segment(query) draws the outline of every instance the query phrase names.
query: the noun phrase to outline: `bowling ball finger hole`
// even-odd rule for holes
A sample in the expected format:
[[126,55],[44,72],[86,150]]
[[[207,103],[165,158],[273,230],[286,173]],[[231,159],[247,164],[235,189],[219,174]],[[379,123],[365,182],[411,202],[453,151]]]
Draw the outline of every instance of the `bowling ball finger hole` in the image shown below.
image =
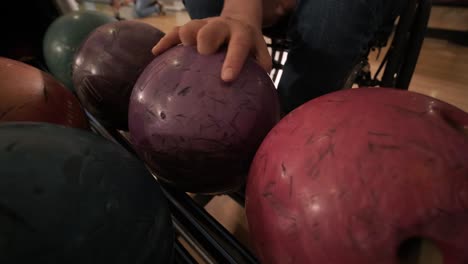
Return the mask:
[[428,239],[421,237],[412,237],[407,239],[400,243],[397,253],[398,259],[400,264],[444,264],[443,259],[440,250],[435,243]]

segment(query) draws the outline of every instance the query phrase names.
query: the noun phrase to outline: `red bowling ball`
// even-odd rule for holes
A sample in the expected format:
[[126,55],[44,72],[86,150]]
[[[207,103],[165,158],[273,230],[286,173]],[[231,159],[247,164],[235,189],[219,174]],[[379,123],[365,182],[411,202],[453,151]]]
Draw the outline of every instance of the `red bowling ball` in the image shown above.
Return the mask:
[[431,242],[440,252],[445,264],[468,263],[468,114],[442,101],[413,92],[383,88],[360,88],[335,92],[315,99],[294,110],[276,125],[264,140],[255,157],[248,178],[246,194],[246,211],[252,240],[262,263],[379,264],[402,264],[402,250],[409,242],[421,239]]
[[87,119],[78,99],[66,88],[49,74],[22,62],[5,58],[0,58],[0,122],[14,122],[22,121],[41,122],[57,124],[77,128],[88,129],[89,127]]

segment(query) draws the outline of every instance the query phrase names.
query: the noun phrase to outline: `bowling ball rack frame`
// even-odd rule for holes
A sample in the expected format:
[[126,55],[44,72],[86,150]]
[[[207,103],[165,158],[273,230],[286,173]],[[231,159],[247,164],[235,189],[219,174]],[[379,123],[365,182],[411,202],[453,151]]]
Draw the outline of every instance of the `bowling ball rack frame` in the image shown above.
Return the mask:
[[[453,43],[465,46],[468,46],[468,30],[460,30],[448,29],[441,27],[429,27],[428,30],[427,35],[433,38],[439,39],[446,40]],[[463,9],[468,9],[468,0],[433,0],[432,2],[433,6],[446,7],[456,8]]]
[[[181,237],[190,247],[199,256],[208,263],[258,263],[257,259],[250,250],[243,245],[225,228],[211,215],[203,208],[205,204],[200,204],[186,193],[179,190],[163,182],[159,182],[166,197],[172,214],[172,218],[177,237]],[[88,112],[86,112],[89,119],[92,131],[115,143],[120,145],[134,155],[138,157],[126,133],[115,129],[105,127],[102,123]],[[198,263],[195,259],[177,238],[175,244],[175,263]],[[243,204],[243,198],[238,192],[231,196],[237,197],[236,201]],[[156,179],[155,173],[148,169]]]
[[[393,38],[389,38],[392,32],[379,32],[371,42],[366,51],[357,61],[346,82],[343,89],[351,88],[355,84],[364,87],[376,86],[385,87],[390,87],[400,89],[407,90],[414,72],[416,65],[424,39],[427,33],[427,28],[432,6],[431,0],[408,0],[406,6],[403,8],[397,21],[393,28]],[[272,33],[267,30],[267,34],[271,34],[270,41],[267,45],[272,55],[273,70],[270,75],[276,84],[283,68],[285,57],[291,45],[289,40],[284,33],[276,32]],[[388,45],[389,40],[388,50],[385,53],[383,59],[374,74],[371,73],[370,65],[368,59],[370,52],[374,50],[380,50]]]

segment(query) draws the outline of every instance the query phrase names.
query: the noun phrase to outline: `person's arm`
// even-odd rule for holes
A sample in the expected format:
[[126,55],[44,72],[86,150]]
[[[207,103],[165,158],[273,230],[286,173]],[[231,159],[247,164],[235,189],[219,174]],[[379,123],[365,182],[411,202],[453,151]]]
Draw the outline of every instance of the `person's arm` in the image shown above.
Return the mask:
[[153,49],[153,53],[157,55],[177,44],[181,43],[184,45],[196,45],[199,53],[204,54],[211,54],[216,52],[223,44],[228,43],[228,48],[226,58],[224,62],[221,77],[224,81],[231,81],[237,78],[249,54],[253,54],[258,63],[267,71],[271,70],[271,58],[262,34],[262,22],[263,18],[262,9],[262,0],[225,0],[223,9],[219,17],[215,17],[198,20],[193,20],[180,27],[176,27],[163,38],[158,43]]

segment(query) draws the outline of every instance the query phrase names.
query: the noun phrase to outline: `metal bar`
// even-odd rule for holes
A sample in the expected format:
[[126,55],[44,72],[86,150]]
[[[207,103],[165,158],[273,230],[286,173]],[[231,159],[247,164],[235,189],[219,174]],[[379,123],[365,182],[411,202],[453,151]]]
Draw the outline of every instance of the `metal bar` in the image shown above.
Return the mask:
[[213,195],[195,194],[192,198],[199,206],[204,207],[215,197]]
[[403,64],[400,70],[399,77],[396,84],[397,87],[401,87],[405,89],[409,87],[410,82],[414,73],[424,39],[426,35],[429,18],[432,6],[431,5],[430,0],[420,0],[418,3],[417,14],[416,12],[415,20],[412,26],[411,31],[409,38],[406,55],[404,59]]
[[208,252],[197,243],[196,239],[194,239],[192,235],[188,233],[185,229],[175,217],[173,217],[173,221],[175,229],[177,230],[177,234],[181,236],[189,245],[193,250],[197,252],[204,261],[209,264],[213,264],[214,262],[212,258],[210,257]]
[[176,218],[183,225],[192,229],[188,231],[213,255],[213,258],[220,263],[257,263],[256,258],[242,245],[218,222],[202,208],[195,203],[188,195],[182,192],[176,191],[172,186],[164,186],[163,190],[170,202],[171,210]]
[[382,77],[381,83],[383,86],[390,87],[406,89],[405,87],[395,87],[396,85],[397,79],[400,73],[400,69],[402,60],[406,55],[406,51],[408,43],[409,33],[410,29],[411,29],[416,12],[418,0],[409,0],[405,9],[400,17],[396,31],[390,48],[387,53],[391,54],[388,58],[383,76]]
[[245,199],[244,195],[243,195],[239,192],[233,192],[235,193],[230,193],[228,194],[230,197],[231,198],[241,206],[244,207],[245,205]]
[[231,193],[228,194],[233,200],[237,202],[240,206],[245,207],[245,191],[246,187],[244,184],[238,191]]
[[175,243],[175,250],[174,263],[179,264],[193,264],[197,263],[196,261],[190,254],[181,244],[180,242],[176,240]]
[[454,30],[438,28],[428,28],[426,37],[433,38],[447,40],[453,43],[459,44],[461,45],[468,46],[468,31]]

